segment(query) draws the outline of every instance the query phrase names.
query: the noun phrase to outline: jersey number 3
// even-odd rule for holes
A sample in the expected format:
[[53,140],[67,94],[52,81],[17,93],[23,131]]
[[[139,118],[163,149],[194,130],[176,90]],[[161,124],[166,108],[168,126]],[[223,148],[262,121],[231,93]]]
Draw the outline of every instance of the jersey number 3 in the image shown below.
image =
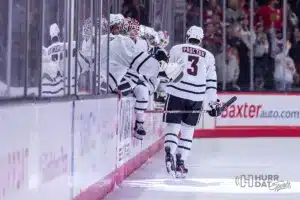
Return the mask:
[[198,68],[199,57],[195,56],[190,56],[192,55],[188,56],[188,61],[192,63],[191,64],[188,68],[187,71],[188,74],[193,76],[197,76]]

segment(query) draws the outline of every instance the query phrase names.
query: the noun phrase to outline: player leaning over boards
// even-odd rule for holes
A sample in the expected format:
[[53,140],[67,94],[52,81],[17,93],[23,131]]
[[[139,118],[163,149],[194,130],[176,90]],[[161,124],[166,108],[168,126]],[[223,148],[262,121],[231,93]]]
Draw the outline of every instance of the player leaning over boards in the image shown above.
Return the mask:
[[[170,51],[170,62],[173,62],[181,58],[185,63],[184,77],[179,82],[175,83],[172,82],[167,85],[166,92],[168,95],[164,110],[200,111],[203,106],[204,95],[206,94],[208,99],[209,105],[211,109],[208,113],[211,117],[216,117],[220,115],[220,105],[217,96],[217,81],[215,65],[215,59],[212,53],[201,47],[201,42],[204,35],[201,27],[193,26],[187,31],[186,38],[186,44],[175,45]],[[200,117],[200,113],[184,113],[164,113],[163,119],[167,124],[165,128],[165,146],[166,156],[165,158],[167,171],[178,178],[184,178],[188,171],[184,163],[190,153],[195,126],[196,126]],[[179,139],[178,134],[180,130],[181,136]]]

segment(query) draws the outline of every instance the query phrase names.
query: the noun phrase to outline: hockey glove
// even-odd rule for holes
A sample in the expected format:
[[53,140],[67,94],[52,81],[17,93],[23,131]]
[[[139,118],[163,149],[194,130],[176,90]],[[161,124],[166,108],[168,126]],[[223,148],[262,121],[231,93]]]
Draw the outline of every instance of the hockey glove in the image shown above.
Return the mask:
[[221,115],[221,106],[220,101],[218,98],[216,102],[213,102],[209,103],[209,105],[211,109],[211,110],[208,111],[208,114],[212,117],[217,117]]
[[169,81],[175,82],[175,83],[180,81],[184,74],[183,75],[184,64],[183,60],[179,58],[175,62],[171,62],[167,63],[163,61],[160,61],[160,72],[165,72],[167,78],[171,80]]
[[183,68],[177,63],[167,63],[163,61],[160,61],[160,72],[165,72],[167,78],[168,78],[173,82],[179,82],[183,76]]
[[155,59],[160,62],[161,61],[167,62],[169,61],[169,57],[167,53],[164,49],[162,49],[159,47],[154,47],[148,52],[151,54],[153,54]]

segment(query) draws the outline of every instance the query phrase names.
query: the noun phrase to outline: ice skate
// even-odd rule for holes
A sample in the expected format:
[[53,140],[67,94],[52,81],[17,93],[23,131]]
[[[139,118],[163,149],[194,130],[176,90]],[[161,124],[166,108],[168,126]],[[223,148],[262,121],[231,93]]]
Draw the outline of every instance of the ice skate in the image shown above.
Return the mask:
[[141,123],[137,123],[136,121],[134,129],[134,137],[139,140],[143,140],[143,138],[146,134],[145,129],[144,131],[143,124]]
[[166,155],[165,158],[166,168],[167,172],[173,176],[174,178],[175,176],[175,165],[173,155],[172,156],[170,147],[166,146],[168,147],[165,147],[165,151]]
[[185,178],[188,172],[188,169],[185,167],[184,162],[181,158],[181,154],[176,154],[176,178]]
[[174,158],[172,154],[171,153],[171,148],[169,147],[165,147],[166,157],[165,156],[166,166],[167,172],[173,176],[174,178],[175,176],[175,167]]

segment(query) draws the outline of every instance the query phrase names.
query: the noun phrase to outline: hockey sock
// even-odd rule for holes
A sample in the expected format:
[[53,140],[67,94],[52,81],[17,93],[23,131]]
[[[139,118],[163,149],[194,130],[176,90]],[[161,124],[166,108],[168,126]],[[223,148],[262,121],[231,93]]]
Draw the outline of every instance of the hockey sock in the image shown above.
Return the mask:
[[133,92],[136,98],[135,109],[134,107],[136,114],[136,118],[137,124],[138,122],[143,123],[145,119],[144,115],[144,111],[147,110],[148,106],[149,92],[147,87],[143,85],[138,84],[134,89]]
[[180,124],[168,123],[167,124],[164,131],[165,135],[165,141],[164,145],[166,148],[166,146],[170,147],[171,151],[171,154],[175,155],[176,149],[177,149],[178,141],[178,134],[180,130],[181,125]]
[[182,154],[181,155],[181,159],[185,161],[187,158],[189,154],[191,149],[193,136],[194,132],[194,126],[191,126],[183,124],[181,127],[181,137],[179,139],[177,151],[178,149],[178,153]]

